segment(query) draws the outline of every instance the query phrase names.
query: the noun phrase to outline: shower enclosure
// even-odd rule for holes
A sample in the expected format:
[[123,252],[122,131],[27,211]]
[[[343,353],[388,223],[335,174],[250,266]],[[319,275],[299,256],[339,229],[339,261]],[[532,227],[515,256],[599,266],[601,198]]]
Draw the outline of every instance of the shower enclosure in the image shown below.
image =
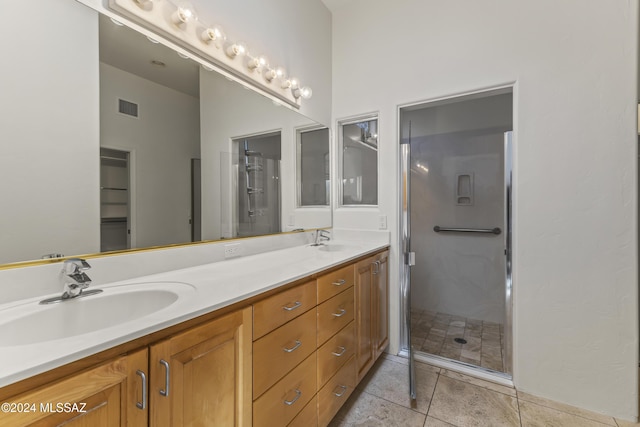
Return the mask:
[[423,359],[453,368],[471,369],[506,378],[510,377],[511,367],[510,290],[510,211],[510,143],[512,124],[512,91],[508,88],[496,91],[400,108],[402,167],[402,230],[405,258],[403,279],[405,326],[405,350]]

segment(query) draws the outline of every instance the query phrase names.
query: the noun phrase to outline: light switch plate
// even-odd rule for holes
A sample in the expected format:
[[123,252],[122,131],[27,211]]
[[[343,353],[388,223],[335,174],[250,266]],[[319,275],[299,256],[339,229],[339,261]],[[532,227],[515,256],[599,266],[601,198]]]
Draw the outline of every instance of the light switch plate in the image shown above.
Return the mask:
[[387,216],[385,215],[380,215],[379,220],[379,229],[382,230],[386,230],[387,228]]

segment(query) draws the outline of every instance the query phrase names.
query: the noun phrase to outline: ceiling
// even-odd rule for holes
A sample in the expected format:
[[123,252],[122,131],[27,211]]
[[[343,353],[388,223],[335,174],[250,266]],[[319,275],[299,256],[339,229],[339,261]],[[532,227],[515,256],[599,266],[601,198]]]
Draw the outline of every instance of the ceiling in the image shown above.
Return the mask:
[[[99,29],[99,49],[100,61],[148,80],[195,97],[199,97],[199,66],[192,60],[182,58],[174,51],[161,44],[153,43],[145,36],[125,26],[116,25],[110,18],[100,14]],[[165,65],[153,65],[152,60]]]

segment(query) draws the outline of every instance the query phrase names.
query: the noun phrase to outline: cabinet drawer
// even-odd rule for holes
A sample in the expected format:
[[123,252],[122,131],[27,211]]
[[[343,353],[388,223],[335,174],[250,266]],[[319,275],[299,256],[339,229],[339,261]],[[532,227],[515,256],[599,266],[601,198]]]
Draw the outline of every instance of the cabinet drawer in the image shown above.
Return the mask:
[[317,300],[316,281],[315,280],[279,293],[257,303],[253,305],[254,328],[254,341],[312,308],[317,304]]
[[305,360],[254,402],[253,407],[253,427],[270,427],[285,426],[291,422],[296,416],[314,396],[317,388],[316,381],[316,354],[315,352]]
[[318,350],[318,386],[321,387],[338,371],[351,356],[355,354],[355,322],[352,322],[331,338],[323,345]]
[[318,296],[318,303],[324,302],[335,295],[343,291],[354,284],[355,270],[353,264],[322,276],[317,279],[317,284],[318,288],[317,292]]
[[284,325],[253,343],[253,393],[254,399],[259,396],[294,367],[316,350],[316,310],[312,309],[303,315]]
[[318,306],[318,345],[321,345],[352,321],[354,318],[354,294],[353,287],[350,288],[335,296]]
[[355,388],[356,382],[355,357],[352,357],[328,382],[318,393],[318,425],[323,426],[327,425],[346,401]]
[[317,410],[317,396],[314,396],[313,398],[291,422],[287,427],[318,427]]

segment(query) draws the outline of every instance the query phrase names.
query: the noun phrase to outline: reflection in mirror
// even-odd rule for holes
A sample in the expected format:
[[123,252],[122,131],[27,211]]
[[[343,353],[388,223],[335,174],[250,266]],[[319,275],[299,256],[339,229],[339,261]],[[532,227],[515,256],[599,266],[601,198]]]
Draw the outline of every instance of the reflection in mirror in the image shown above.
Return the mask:
[[330,145],[328,128],[317,128],[315,129],[301,129],[297,131],[297,174],[298,178],[297,183],[298,207],[313,206],[328,206],[330,198],[330,158],[329,149]]
[[281,231],[280,198],[280,188],[281,132],[264,134],[234,139],[234,152],[238,152],[238,199],[237,220],[235,224],[234,236],[240,237],[270,234]]
[[[52,53],[45,58],[56,65],[47,86],[41,78],[29,86],[30,109],[25,107],[24,94],[20,90],[3,93],[2,107],[20,104],[5,127],[8,136],[0,154],[0,179],[3,196],[12,209],[4,212],[1,219],[3,239],[0,245],[0,265],[14,262],[183,243],[285,231],[300,228],[331,227],[330,211],[324,216],[306,216],[295,209],[295,129],[319,124],[214,72],[207,71],[192,60],[181,58],[176,52],[73,1],[77,14],[69,17],[71,31],[52,32]],[[263,158],[267,178],[252,177],[241,187],[239,169],[232,170],[245,146],[242,137],[279,133],[278,155]],[[240,193],[247,197],[247,188],[256,188],[260,178],[267,193],[257,194],[254,201],[244,198],[245,207],[240,208]],[[241,227],[240,211],[264,213]],[[35,41],[25,38],[20,52],[33,52]],[[7,68],[8,77],[17,78],[24,68]],[[249,140],[248,151],[270,152],[267,148],[254,148]],[[29,61],[29,55],[21,55],[23,61]],[[273,161],[278,165],[273,168],[266,163]]]
[[340,122],[342,169],[342,184],[341,188],[342,194],[341,205],[377,205],[378,201],[377,187],[378,183],[378,143],[377,118],[367,118],[363,120],[346,122]]

